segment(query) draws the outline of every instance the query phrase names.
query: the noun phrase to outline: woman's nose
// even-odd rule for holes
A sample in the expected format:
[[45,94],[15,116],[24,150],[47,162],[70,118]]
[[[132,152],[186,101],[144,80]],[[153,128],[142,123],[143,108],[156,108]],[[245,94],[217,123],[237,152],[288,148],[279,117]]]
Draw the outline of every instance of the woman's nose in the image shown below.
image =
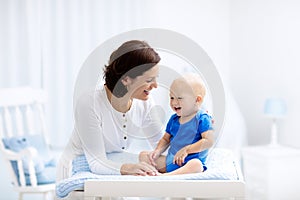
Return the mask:
[[156,80],[152,83],[152,88],[157,88],[158,86],[158,84]]

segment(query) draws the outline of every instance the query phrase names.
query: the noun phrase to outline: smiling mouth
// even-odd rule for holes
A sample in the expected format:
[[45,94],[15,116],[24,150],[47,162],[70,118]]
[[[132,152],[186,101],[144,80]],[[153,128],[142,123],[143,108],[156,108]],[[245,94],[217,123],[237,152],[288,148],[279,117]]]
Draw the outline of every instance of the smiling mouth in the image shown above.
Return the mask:
[[147,95],[151,94],[150,93],[150,91],[148,90],[144,90],[144,93]]
[[174,109],[176,112],[181,110],[181,107],[174,107]]

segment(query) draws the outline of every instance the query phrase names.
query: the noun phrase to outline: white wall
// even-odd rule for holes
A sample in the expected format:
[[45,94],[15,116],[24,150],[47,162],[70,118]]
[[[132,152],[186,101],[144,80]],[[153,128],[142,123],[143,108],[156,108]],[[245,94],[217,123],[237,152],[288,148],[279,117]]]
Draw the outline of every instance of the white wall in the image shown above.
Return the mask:
[[[100,24],[102,32],[96,33],[102,35],[101,40],[108,38],[107,32],[115,35],[121,32],[139,28],[151,27],[169,29],[176,31],[185,35],[196,41],[209,55],[219,70],[225,82],[229,83],[246,119],[250,144],[263,144],[269,142],[269,129],[270,121],[263,117],[263,104],[266,97],[273,96],[281,96],[286,98],[288,109],[288,116],[280,122],[280,142],[290,145],[300,147],[300,136],[297,124],[300,98],[300,94],[297,90],[300,80],[299,56],[300,38],[300,19],[300,2],[293,0],[282,1],[278,0],[202,0],[176,1],[146,0],[138,4],[138,9],[134,11],[134,18],[129,13],[128,8],[118,10],[118,15],[114,11],[114,6],[108,7]],[[6,182],[0,181],[0,187],[7,191],[5,199],[14,199],[14,195],[9,190]],[[104,30],[110,22],[114,22],[110,30]],[[0,72],[6,72],[7,66],[0,66]],[[101,11],[95,8],[91,15]],[[100,40],[99,37],[95,42],[95,47]],[[0,7],[4,8],[1,0]],[[124,24],[134,21],[129,25]],[[2,43],[6,38],[1,38]],[[84,19],[80,22],[84,24]],[[116,1],[112,4],[116,5]],[[1,22],[5,22],[4,18]]]
[[[0,43],[7,45],[13,42],[14,49],[22,58],[26,55],[27,51],[23,44],[19,49],[14,37],[2,37],[3,35],[10,36],[15,33],[16,38],[20,39],[16,34],[25,29],[18,29],[18,24],[12,23],[8,23],[6,19],[14,21],[13,19],[25,19],[31,8],[28,3],[42,2],[49,10],[44,11],[42,18],[44,21],[42,32],[47,35],[52,36],[53,40],[42,41],[50,48],[43,49],[44,54],[50,51],[56,52],[56,56],[51,59],[43,58],[49,68],[43,70],[44,75],[47,80],[54,74],[55,80],[49,81],[45,86],[52,94],[58,87],[62,86],[73,85],[65,82],[75,79],[73,72],[78,70],[68,71],[72,67],[76,68],[81,65],[84,54],[89,52],[81,50],[97,46],[106,39],[119,33],[133,29],[151,27],[169,29],[183,34],[199,43],[212,59],[221,73],[223,77],[228,77],[229,67],[229,31],[230,27],[229,18],[229,0],[202,0],[178,1],[145,0],[142,4],[140,0],[130,0],[131,5],[126,1],[121,0],[105,1],[84,1],[87,3],[76,1],[25,1],[21,3],[16,2],[16,8],[6,1],[0,1],[0,7],[1,13],[0,24],[4,29],[12,32],[0,32],[1,36]],[[14,58],[6,62],[6,57],[0,57],[0,87],[9,87],[24,83],[30,83],[30,76],[26,76],[25,81],[18,82],[19,73],[28,70],[28,66],[16,64]],[[4,179],[0,181],[0,187],[6,191],[1,197],[8,200],[16,199],[16,194],[12,192],[9,182],[3,170],[0,177]],[[64,130],[62,124],[66,122],[71,112],[58,114],[64,118],[55,124],[59,131]],[[72,93],[73,88],[66,87],[64,91],[53,98],[66,99],[66,94]],[[58,104],[54,104],[58,107],[60,112],[63,112],[65,106],[72,107],[69,105],[62,105],[60,100]],[[68,131],[57,135],[64,139],[72,132]],[[73,51],[83,52],[75,57],[70,56]],[[18,14],[18,10],[23,10],[26,8],[28,12]],[[7,70],[11,61],[13,64],[13,70]],[[41,82],[39,78],[34,77],[37,86]],[[34,76],[40,76],[42,72],[33,73]],[[89,33],[87,37],[80,36],[85,32]],[[1,52],[5,52],[6,48],[0,48]],[[87,29],[91,23],[94,23],[90,29]],[[95,16],[95,19],[89,20],[91,16]],[[25,35],[23,40],[29,42]],[[29,37],[39,39],[35,35]],[[34,199],[33,195],[26,198]],[[65,142],[54,140],[58,143],[63,143]],[[38,58],[36,65],[41,61]],[[57,81],[63,81],[62,85]],[[8,9],[10,12],[3,12]],[[79,11],[80,15],[76,15]],[[99,17],[99,13],[103,15]],[[5,81],[9,78],[9,82]],[[29,26],[34,24],[29,23]],[[0,160],[0,167],[2,163]]]
[[142,24],[142,27],[153,27],[173,30],[185,35],[198,43],[207,53],[212,59],[215,65],[220,71],[222,78],[227,79],[229,71],[230,39],[230,0],[188,0],[190,1],[174,0],[165,1],[157,0],[151,0],[144,4],[145,15],[143,16],[145,19]]
[[296,0],[288,0],[284,1],[278,0],[232,0],[231,5],[231,61],[230,74],[231,86],[244,115],[246,119],[249,134],[248,136],[250,144],[265,144],[269,142],[270,138],[270,129],[271,121],[263,116],[263,107],[265,98],[274,96],[285,98],[287,104],[288,110],[286,118],[279,121],[279,137],[280,143],[298,147],[300,147],[300,129],[298,124],[300,105],[300,92],[297,88],[300,84],[300,59],[299,55],[300,49],[300,2]]

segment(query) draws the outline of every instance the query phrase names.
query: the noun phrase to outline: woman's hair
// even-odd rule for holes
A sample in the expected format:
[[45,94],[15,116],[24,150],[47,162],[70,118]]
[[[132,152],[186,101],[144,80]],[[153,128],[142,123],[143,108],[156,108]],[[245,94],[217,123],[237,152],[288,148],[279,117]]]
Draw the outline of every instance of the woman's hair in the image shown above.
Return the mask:
[[126,88],[121,81],[125,76],[129,76],[131,78],[135,78],[141,75],[146,71],[150,69],[154,66],[160,61],[160,57],[157,52],[155,52],[153,48],[149,46],[149,44],[144,41],[135,40],[131,40],[124,43],[116,50],[111,54],[110,59],[108,65],[105,66],[104,71],[104,75],[105,83],[108,88],[113,94],[114,96],[118,97],[122,97],[128,92]]

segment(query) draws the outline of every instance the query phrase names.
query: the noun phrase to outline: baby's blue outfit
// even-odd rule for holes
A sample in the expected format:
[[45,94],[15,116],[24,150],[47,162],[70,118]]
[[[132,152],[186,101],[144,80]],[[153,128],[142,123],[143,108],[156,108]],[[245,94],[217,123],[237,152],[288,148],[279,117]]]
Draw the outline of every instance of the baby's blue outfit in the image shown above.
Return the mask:
[[[166,159],[166,172],[171,172],[181,167],[177,164],[173,164],[173,159],[176,153],[182,148],[187,145],[192,144],[198,141],[202,138],[201,134],[206,131],[213,129],[212,124],[212,120],[211,116],[201,110],[197,112],[194,118],[187,122],[183,124],[178,123],[180,117],[176,114],[172,115],[167,124],[166,131],[168,133],[171,135],[170,143],[170,147]],[[203,151],[198,153],[189,154],[185,159],[183,165],[187,163],[190,159],[198,158],[202,163],[205,171],[208,168],[205,166],[206,158],[207,158],[208,150]]]

